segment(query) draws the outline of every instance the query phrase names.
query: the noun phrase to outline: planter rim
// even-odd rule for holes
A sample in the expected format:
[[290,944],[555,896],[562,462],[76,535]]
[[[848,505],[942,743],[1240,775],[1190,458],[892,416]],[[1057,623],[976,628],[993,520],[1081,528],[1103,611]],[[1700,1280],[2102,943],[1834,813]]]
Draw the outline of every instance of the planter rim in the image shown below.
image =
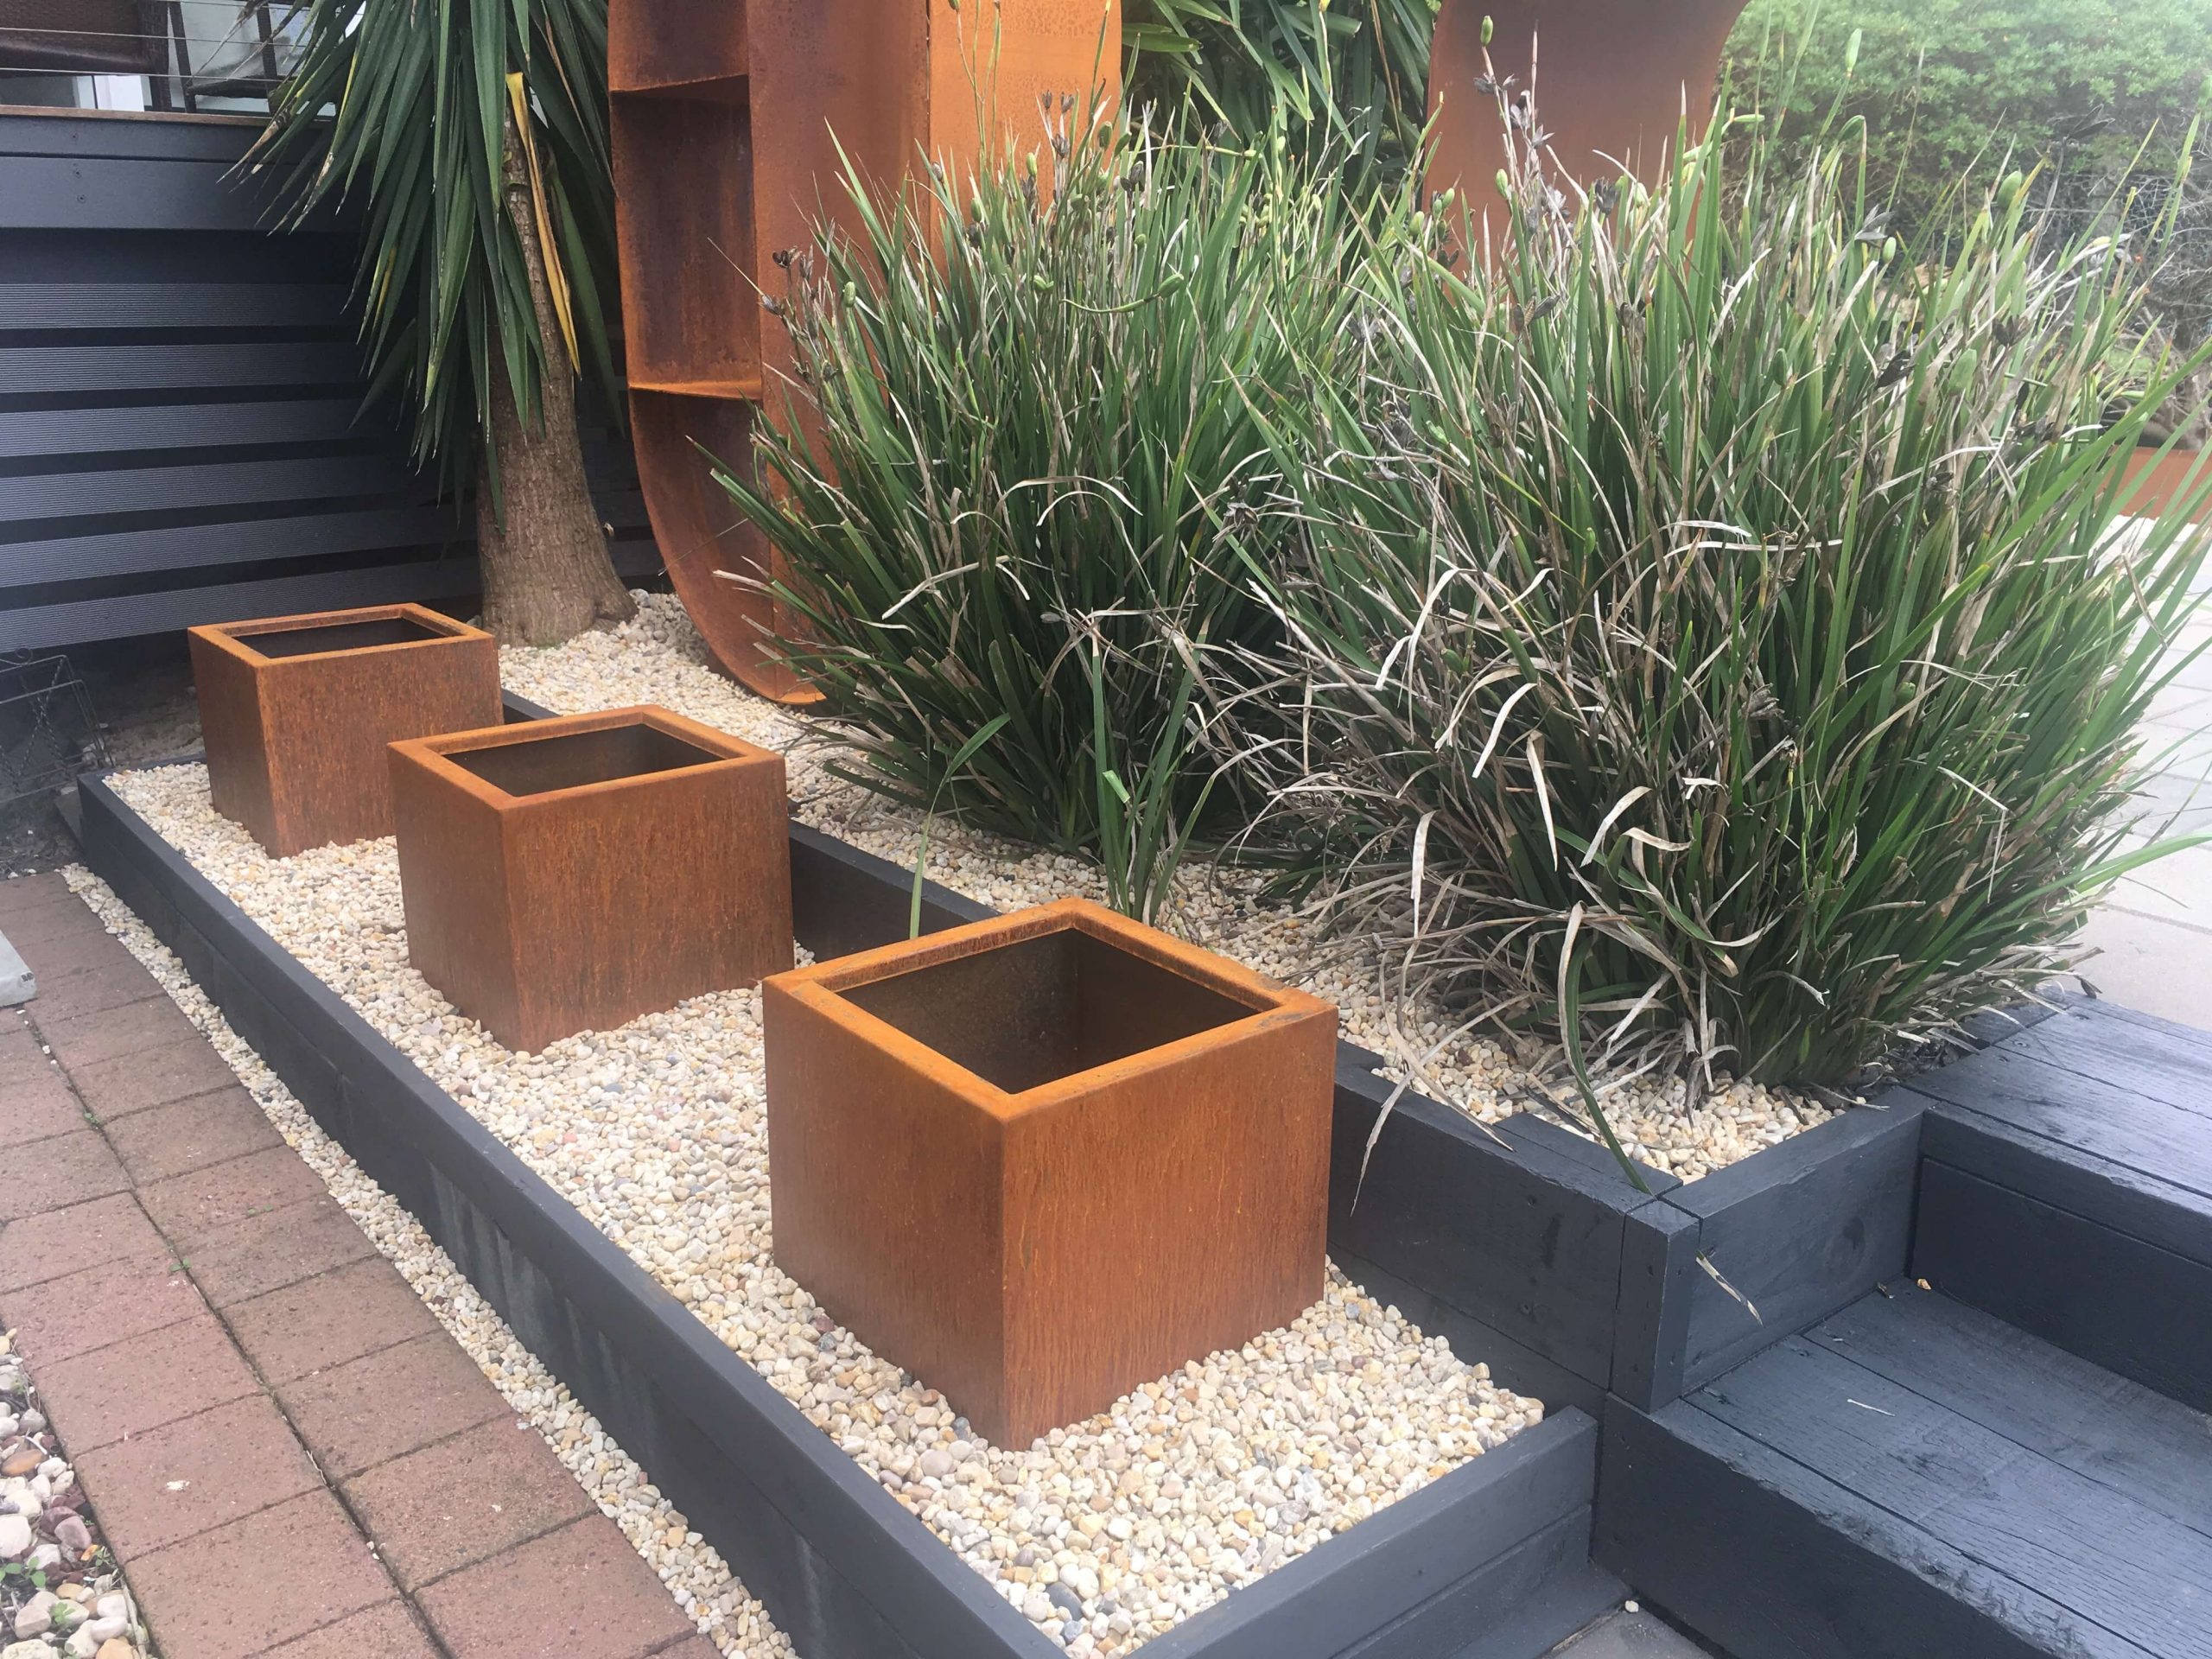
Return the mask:
[[[411,601],[193,626],[187,632],[228,655],[256,668],[414,651],[461,640],[492,639],[486,632]],[[423,627],[436,637],[275,657],[265,655],[250,644],[253,637],[383,620],[404,620]]]
[[[393,742],[390,747],[395,758],[403,757],[483,804],[510,812],[547,803],[569,801],[696,776],[714,770],[783,764],[783,756],[654,705],[638,705],[575,715],[526,721]],[[516,795],[459,765],[452,757],[627,728],[652,729],[706,752],[709,758],[693,764]]]
[[[1173,1066],[1189,1057],[1275,1027],[1338,1014],[1333,1005],[1120,915],[1089,899],[1071,898],[770,976],[763,987],[791,998],[912,1071],[922,1074],[1004,1122],[1089,1096],[1104,1083],[1135,1079]],[[844,993],[1050,935],[1077,931],[1249,1010],[1244,1016],[1012,1093],[849,1000]]]

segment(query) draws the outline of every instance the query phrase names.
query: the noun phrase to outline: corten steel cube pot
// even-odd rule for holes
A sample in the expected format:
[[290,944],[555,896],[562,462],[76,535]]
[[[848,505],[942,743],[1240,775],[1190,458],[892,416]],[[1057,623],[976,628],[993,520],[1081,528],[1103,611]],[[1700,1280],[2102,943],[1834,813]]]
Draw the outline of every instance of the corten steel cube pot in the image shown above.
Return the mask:
[[386,746],[395,741],[492,726],[503,717],[496,643],[492,635],[416,605],[391,605],[191,628],[189,637],[213,804],[219,812],[244,824],[269,853],[285,857],[313,847],[387,836],[393,832]]
[[531,1052],[582,1030],[610,1030],[699,995],[748,986],[794,963],[784,758],[658,708],[634,708],[393,744],[389,757],[410,961],[428,981],[510,1048]]
[[1070,900],[780,975],[763,985],[776,1261],[874,1350],[940,1389],[991,1442],[1014,1446],[1101,1411],[1135,1386],[1294,1319],[1323,1294],[1337,1016],[1333,1007],[1084,901]]

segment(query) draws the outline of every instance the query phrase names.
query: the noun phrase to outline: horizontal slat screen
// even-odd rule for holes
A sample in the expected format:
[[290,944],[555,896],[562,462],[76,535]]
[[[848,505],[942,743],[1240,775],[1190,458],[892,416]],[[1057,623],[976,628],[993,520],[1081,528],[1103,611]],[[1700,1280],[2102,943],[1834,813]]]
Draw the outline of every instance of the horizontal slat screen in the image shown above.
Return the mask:
[[[195,623],[397,600],[468,601],[479,592],[471,512],[439,501],[435,480],[418,473],[391,416],[360,412],[361,367],[344,305],[353,272],[342,229],[272,232],[265,205],[235,170],[256,127],[224,119],[125,118],[0,111],[0,651],[45,648],[172,630]],[[586,454],[603,519],[614,526],[617,563],[633,582],[659,569],[625,439],[592,430]]]

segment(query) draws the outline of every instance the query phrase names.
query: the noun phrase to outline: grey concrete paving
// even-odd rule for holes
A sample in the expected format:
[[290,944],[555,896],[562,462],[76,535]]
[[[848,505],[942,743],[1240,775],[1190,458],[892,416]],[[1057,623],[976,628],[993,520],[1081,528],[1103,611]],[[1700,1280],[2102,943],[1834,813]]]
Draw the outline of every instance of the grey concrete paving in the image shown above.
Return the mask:
[[[2088,925],[2083,940],[2099,953],[2082,965],[2082,976],[2102,995],[2127,1007],[2205,1028],[2212,1028],[2212,844],[2175,853],[2121,881]],[[2177,655],[2205,646],[2205,654],[2183,667],[2155,702],[2143,728],[2147,774],[2141,792],[2147,810],[2145,830],[2166,837],[2212,834],[2212,608],[2189,625]],[[2199,584],[2212,593],[2212,571]]]

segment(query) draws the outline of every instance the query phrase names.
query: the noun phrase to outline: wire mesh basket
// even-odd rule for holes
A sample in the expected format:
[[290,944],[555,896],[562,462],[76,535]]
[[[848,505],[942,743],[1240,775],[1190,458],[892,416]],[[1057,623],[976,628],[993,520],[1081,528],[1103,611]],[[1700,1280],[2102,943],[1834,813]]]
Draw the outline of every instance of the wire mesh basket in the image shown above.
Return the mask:
[[0,653],[0,806],[72,783],[81,770],[104,768],[109,761],[86,686],[73,670],[67,656]]

